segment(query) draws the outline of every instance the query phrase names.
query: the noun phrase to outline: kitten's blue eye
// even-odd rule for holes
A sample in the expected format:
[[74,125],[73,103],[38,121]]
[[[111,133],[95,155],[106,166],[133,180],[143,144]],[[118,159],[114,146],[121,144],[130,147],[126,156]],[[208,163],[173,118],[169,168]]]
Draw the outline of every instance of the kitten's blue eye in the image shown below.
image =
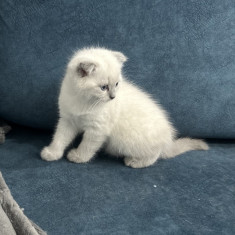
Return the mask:
[[108,86],[106,85],[100,87],[102,91],[108,90]]
[[118,81],[116,84],[116,88],[118,85]]

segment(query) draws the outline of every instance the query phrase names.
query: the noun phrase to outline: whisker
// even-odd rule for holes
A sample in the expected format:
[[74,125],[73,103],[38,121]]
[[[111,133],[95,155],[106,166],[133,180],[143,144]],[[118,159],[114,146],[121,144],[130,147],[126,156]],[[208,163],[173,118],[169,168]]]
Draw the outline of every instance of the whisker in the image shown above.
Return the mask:
[[96,101],[89,107],[88,112],[92,112],[96,106],[100,103],[101,99],[100,99]]

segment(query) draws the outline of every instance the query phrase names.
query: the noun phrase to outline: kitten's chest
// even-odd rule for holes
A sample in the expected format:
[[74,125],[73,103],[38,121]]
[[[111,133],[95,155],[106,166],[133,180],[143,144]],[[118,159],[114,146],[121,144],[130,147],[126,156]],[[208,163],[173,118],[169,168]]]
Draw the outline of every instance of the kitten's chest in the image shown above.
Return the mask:
[[81,114],[67,113],[66,116],[66,118],[70,120],[72,122],[73,126],[77,128],[79,130],[84,132],[88,130],[94,130],[101,131],[107,133],[109,132],[110,128],[110,122],[108,122],[107,117],[108,119],[107,115],[100,113],[93,113]]
[[81,99],[75,99],[67,94],[60,96],[59,103],[60,115],[71,121],[76,128],[80,130],[85,131],[88,129],[95,129],[104,132],[108,134],[111,130],[117,116],[117,107],[113,105],[108,104],[104,105],[99,105],[95,106],[93,105],[89,105]]
[[91,114],[84,114],[76,115],[72,114],[71,116],[74,124],[80,129],[82,129],[84,131],[88,129],[94,129],[98,128],[103,125],[103,123],[100,119],[100,118]]

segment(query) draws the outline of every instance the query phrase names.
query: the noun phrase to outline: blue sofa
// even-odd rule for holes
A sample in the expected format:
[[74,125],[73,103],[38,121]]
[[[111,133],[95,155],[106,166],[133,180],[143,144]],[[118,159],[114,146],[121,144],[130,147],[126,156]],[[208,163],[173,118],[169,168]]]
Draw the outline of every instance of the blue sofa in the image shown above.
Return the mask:
[[[10,0],[0,2],[0,116],[12,125],[12,130],[7,136],[4,144],[0,145],[0,169],[15,199],[24,210],[25,214],[51,235],[100,234],[235,234],[235,68],[235,2],[231,0],[190,0],[186,1],[166,0],[125,0],[114,1],[97,0],[25,1]],[[127,77],[148,92],[164,106],[180,135],[206,139],[210,146],[210,150],[188,152],[173,159],[159,161],[151,167],[140,169],[134,169],[124,166],[123,160],[110,157],[101,151],[89,164],[73,164],[64,158],[54,162],[46,162],[40,159],[40,150],[49,143],[57,120],[57,99],[61,82],[67,62],[76,49],[94,45],[122,51],[129,59],[124,68],[124,72]],[[76,146],[79,142],[79,138],[72,144]]]

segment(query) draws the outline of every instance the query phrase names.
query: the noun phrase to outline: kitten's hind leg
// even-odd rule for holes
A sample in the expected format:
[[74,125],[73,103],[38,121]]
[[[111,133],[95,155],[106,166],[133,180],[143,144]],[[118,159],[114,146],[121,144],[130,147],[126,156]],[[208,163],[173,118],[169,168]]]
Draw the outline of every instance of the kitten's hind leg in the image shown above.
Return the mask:
[[150,159],[146,160],[128,157],[125,157],[124,159],[125,165],[133,168],[142,168],[147,167],[153,164],[156,160],[157,159]]
[[130,157],[125,157],[124,160],[125,165],[133,168],[142,168],[147,167],[154,164],[156,162],[160,155],[160,150],[159,152],[154,154],[154,156],[149,157],[143,156],[142,158]]
[[95,133],[92,131],[85,131],[82,141],[79,145],[77,149],[73,149],[69,152],[67,156],[68,160],[77,163],[84,163],[90,161],[91,159],[95,154],[101,147],[105,141],[106,138],[104,136],[97,133]]

